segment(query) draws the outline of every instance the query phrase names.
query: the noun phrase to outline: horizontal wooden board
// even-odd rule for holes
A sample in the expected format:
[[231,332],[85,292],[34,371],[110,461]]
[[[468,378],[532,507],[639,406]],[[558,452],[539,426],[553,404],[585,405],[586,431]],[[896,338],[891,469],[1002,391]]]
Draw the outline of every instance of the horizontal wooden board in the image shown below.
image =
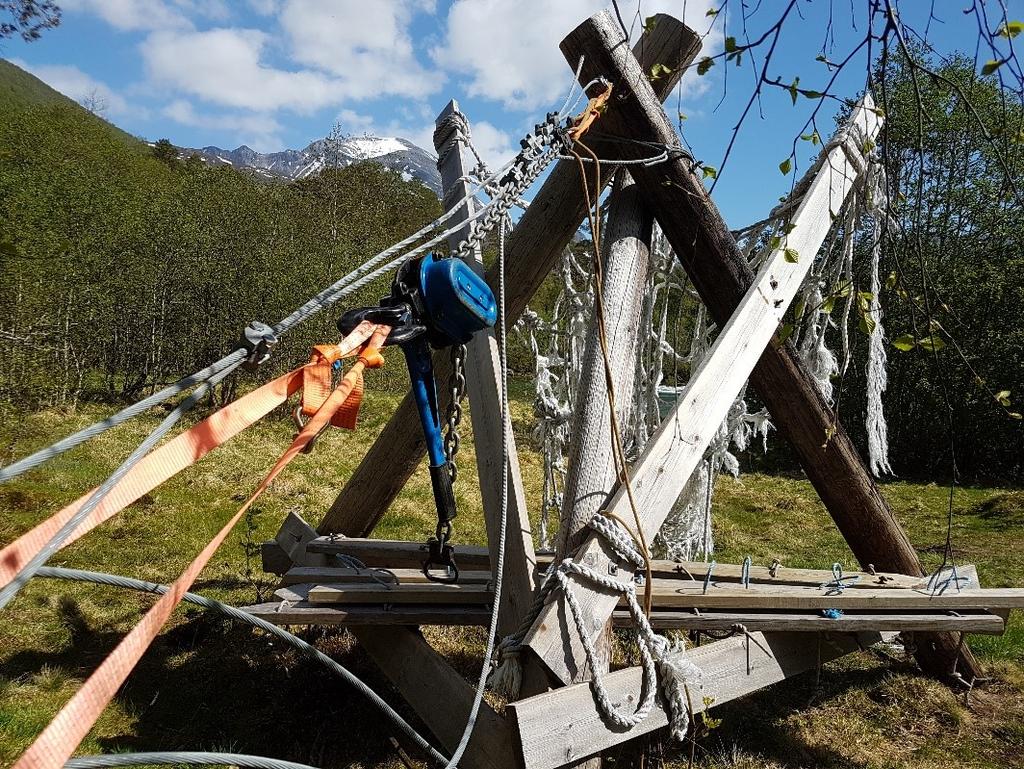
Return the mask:
[[[394,581],[400,584],[417,584],[429,582],[420,568],[403,568],[387,569],[383,567],[372,567],[365,569],[359,569],[307,566],[290,568],[282,577],[281,586],[314,583],[363,583],[378,584],[382,581]],[[459,580],[462,584],[485,584],[493,578],[489,571],[462,571]]]
[[[739,623],[751,631],[815,632],[910,631],[948,630],[981,634],[1002,634],[1005,630],[1005,617],[995,612],[969,612],[953,614],[943,612],[889,613],[848,612],[838,619],[826,618],[817,613],[793,612],[713,612],[656,611],[651,614],[651,625],[658,630],[727,630]],[[490,618],[490,607],[470,605],[457,606],[433,604],[391,605],[364,605],[312,604],[307,601],[309,585],[296,585],[279,589],[276,593],[282,602],[270,602],[242,608],[275,624],[344,625],[394,625],[417,624],[487,626]],[[632,627],[632,621],[627,611],[619,610],[612,615],[615,627]]]
[[440,603],[449,605],[472,604],[487,604],[490,600],[493,592],[489,585],[471,584],[449,584],[428,583],[422,584],[397,585],[390,588],[374,584],[364,584],[316,585],[309,590],[308,601],[313,604],[338,603],[400,603],[405,604]]
[[[703,697],[710,697],[715,705],[725,703],[817,666],[820,639],[820,660],[826,662],[883,639],[880,634],[813,636],[791,633],[751,633],[748,671],[748,640],[742,635],[690,650],[686,654],[703,672],[703,688],[691,692],[694,712],[704,711]],[[657,697],[652,711],[645,721],[628,731],[608,728],[598,710],[589,683],[568,686],[509,704],[505,710],[517,723],[525,769],[553,769],[598,753],[625,741],[666,726],[667,718]],[[603,680],[612,703],[620,709],[636,709],[641,685],[641,668],[630,668],[606,675]]]
[[[380,540],[334,536],[321,536],[310,541],[306,546],[306,551],[312,553],[349,555],[357,558],[368,566],[382,566],[392,568],[419,568],[426,557],[426,547],[423,543],[389,540]],[[455,559],[460,569],[471,570],[490,570],[490,558],[486,547],[467,545],[455,545]]]

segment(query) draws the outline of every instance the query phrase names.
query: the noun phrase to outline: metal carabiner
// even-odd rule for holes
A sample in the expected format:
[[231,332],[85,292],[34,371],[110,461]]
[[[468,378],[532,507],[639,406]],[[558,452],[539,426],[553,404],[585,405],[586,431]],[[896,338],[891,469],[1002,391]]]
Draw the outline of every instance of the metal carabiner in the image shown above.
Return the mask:
[[[303,417],[301,404],[296,406],[292,413],[292,419],[299,433],[304,429],[306,423]],[[308,454],[312,451],[316,442],[326,431],[329,426],[329,424],[322,429],[301,449],[301,453]]]
[[[434,536],[429,538],[424,546],[427,551],[427,556],[422,565],[422,572],[429,581],[445,584],[452,584],[457,583],[459,576],[459,571],[454,558],[454,546],[450,544],[452,529],[450,521],[443,523],[439,522]],[[436,573],[434,567],[444,567],[445,571],[441,574]]]

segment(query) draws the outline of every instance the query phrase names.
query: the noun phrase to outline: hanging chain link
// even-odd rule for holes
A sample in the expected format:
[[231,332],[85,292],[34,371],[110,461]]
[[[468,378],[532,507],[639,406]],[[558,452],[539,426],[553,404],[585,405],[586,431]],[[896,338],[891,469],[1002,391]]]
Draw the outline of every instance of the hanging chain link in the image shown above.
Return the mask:
[[463,411],[461,404],[466,389],[465,362],[467,350],[466,345],[462,344],[452,345],[451,352],[452,365],[451,396],[448,406],[446,418],[447,428],[444,440],[444,449],[451,478],[453,485],[457,479],[458,469],[455,459],[460,446],[460,437],[458,431],[461,424]]

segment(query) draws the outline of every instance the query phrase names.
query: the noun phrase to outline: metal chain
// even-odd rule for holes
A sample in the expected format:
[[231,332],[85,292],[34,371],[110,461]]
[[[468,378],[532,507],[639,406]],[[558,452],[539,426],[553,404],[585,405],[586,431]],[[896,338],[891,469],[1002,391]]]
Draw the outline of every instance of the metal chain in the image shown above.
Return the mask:
[[455,458],[460,446],[460,437],[458,432],[461,422],[463,413],[461,402],[465,394],[466,385],[465,364],[467,349],[464,344],[452,345],[451,352],[452,365],[451,396],[447,411],[447,429],[444,439],[444,449],[451,478],[453,485],[457,478],[458,470]]

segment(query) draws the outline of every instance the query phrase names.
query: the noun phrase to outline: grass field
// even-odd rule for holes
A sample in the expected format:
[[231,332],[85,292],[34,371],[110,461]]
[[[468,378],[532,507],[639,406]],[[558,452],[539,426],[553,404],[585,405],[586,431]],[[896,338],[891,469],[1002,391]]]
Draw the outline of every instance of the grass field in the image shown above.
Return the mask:
[[[723,723],[702,736],[694,748],[695,766],[780,767],[1024,767],[1024,621],[1015,613],[1005,637],[971,637],[970,645],[989,668],[990,680],[965,699],[921,675],[901,657],[861,653],[826,666],[816,684],[814,674],[785,682],[713,713]],[[178,612],[82,745],[81,752],[175,749],[221,750],[269,755],[329,767],[400,766],[387,726],[341,681],[264,635],[187,607]],[[151,597],[92,586],[36,580],[4,611],[0,631],[0,765],[10,765],[152,601]],[[290,423],[281,419],[256,426],[57,556],[53,563],[161,581],[172,580],[243,501],[291,438]],[[370,393],[358,433],[335,432],[321,440],[313,454],[296,460],[203,572],[193,591],[235,604],[247,604],[272,592],[274,582],[259,569],[258,543],[273,536],[287,511],[294,510],[313,522],[322,514],[396,404],[395,396]],[[789,566],[826,568],[834,561],[855,564],[807,481],[747,474],[720,481],[714,501],[719,562],[739,562],[748,553],[760,565],[776,557]],[[160,418],[156,415],[106,436],[0,488],[0,543],[8,542],[100,481]],[[975,563],[985,586],[1024,586],[1024,491],[968,488],[956,491],[954,540],[959,561]],[[883,490],[929,567],[941,561],[947,488],[897,482]],[[72,413],[50,411],[0,422],[0,465],[95,420],[106,411],[91,406]],[[374,534],[383,538],[423,539],[432,530],[429,480],[422,468]],[[333,630],[304,632],[416,721],[346,632]],[[484,638],[480,629],[427,629],[427,636],[467,678],[477,675]],[[541,459],[525,447],[531,415],[524,389],[517,390],[513,414],[531,511],[538,507]],[[459,483],[458,541],[484,542],[479,496],[470,479]],[[667,746],[665,757],[671,766],[686,766],[690,747]],[[463,466],[472,466],[472,441],[464,444]],[[630,766],[632,753],[621,752],[610,763]]]

